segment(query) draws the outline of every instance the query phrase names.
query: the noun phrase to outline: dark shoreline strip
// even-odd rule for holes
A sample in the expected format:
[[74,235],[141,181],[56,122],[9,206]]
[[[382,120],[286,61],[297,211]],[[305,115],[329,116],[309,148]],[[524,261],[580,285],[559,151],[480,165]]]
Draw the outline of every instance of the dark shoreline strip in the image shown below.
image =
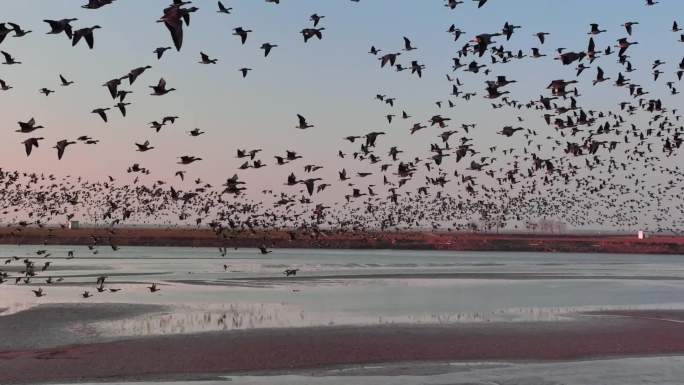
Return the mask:
[[272,230],[236,231],[228,234],[227,238],[217,237],[210,229],[122,227],[117,229],[112,235],[109,228],[87,228],[71,230],[56,228],[10,228],[0,228],[0,244],[15,245],[90,245],[94,236],[113,240],[118,246],[142,246],[227,247],[255,248],[265,243],[275,248],[362,249],[442,250],[459,251],[496,251],[586,253],[660,254],[677,255],[684,254],[684,237],[671,235],[659,235],[640,240],[635,235],[599,234],[569,234],[479,233],[423,232],[375,232],[325,231],[323,235],[313,237],[309,234],[300,234],[291,239],[289,232]]

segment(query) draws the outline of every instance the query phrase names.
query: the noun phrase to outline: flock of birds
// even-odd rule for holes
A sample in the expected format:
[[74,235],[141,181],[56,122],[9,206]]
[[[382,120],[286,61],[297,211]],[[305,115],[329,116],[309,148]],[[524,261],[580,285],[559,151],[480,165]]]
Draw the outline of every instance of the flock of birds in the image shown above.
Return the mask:
[[[136,162],[125,171],[135,176],[133,183],[119,183],[113,176],[101,181],[0,169],[0,202],[3,217],[15,219],[16,233],[29,226],[42,226],[75,218],[109,226],[112,236],[107,239],[94,237],[90,250],[94,253],[104,245],[116,250],[116,227],[127,223],[186,224],[209,226],[226,245],[220,251],[224,256],[232,239],[240,233],[284,228],[293,239],[306,238],[314,245],[325,245],[326,234],[336,231],[397,230],[429,228],[433,230],[482,230],[524,226],[533,229],[538,218],[559,218],[576,227],[595,226],[627,229],[643,225],[646,217],[654,231],[679,232],[684,221],[683,187],[684,174],[677,163],[684,130],[677,106],[667,106],[657,94],[677,95],[684,70],[684,62],[670,63],[654,58],[649,68],[637,69],[630,56],[638,53],[639,21],[624,21],[619,32],[628,35],[600,48],[599,43],[608,30],[595,23],[579,33],[588,39],[583,47],[555,49],[557,66],[572,68],[572,79],[549,79],[548,87],[534,100],[518,100],[509,86],[517,81],[499,73],[510,63],[525,60],[530,66],[547,56],[541,48],[553,42],[552,33],[531,32],[540,45],[527,50],[510,48],[523,27],[507,22],[498,31],[480,32],[454,51],[453,72],[445,75],[448,89],[435,104],[437,112],[427,119],[414,118],[396,98],[379,92],[374,99],[391,110],[384,116],[390,127],[406,120],[410,135],[422,135],[430,129],[440,131],[425,137],[426,153],[410,155],[397,146],[382,147],[392,134],[391,130],[374,130],[342,138],[349,150],[339,149],[336,157],[359,162],[367,171],[338,170],[336,182],[315,175],[323,166],[308,162],[301,164],[305,156],[289,150],[273,156],[276,167],[292,167],[282,189],[275,186],[261,191],[262,197],[247,193],[249,187],[235,174],[219,187],[196,178],[191,188],[174,188],[174,183],[190,180],[187,166],[203,160],[200,155],[179,156],[173,182],[153,177],[150,169]],[[494,110],[508,111],[512,121],[497,131],[507,145],[477,146],[478,123],[454,123],[447,111],[482,98]],[[198,8],[191,1],[173,0],[157,21],[168,30],[172,44],[152,50],[157,60],[163,60],[166,50],[182,50],[184,37]],[[409,73],[420,78],[430,69],[417,58],[402,64],[402,58],[422,52],[409,37],[403,37],[403,48],[389,51],[371,46],[368,53],[382,69]],[[103,83],[115,105],[91,110],[106,123],[113,107],[125,118],[132,85],[152,67],[146,64]],[[66,36],[74,47],[82,40],[93,50],[100,25],[75,29],[76,18],[56,20],[45,20],[47,34]],[[599,110],[581,103],[586,82],[595,87],[615,86],[620,98],[611,110]],[[33,133],[48,131],[34,118],[17,122],[27,157],[40,148],[44,138]],[[236,173],[269,166],[261,149],[237,148],[236,157],[243,160]],[[309,17],[311,25],[301,30],[303,43],[325,42],[325,15],[314,14]],[[23,267],[14,278],[0,270],[0,283],[9,278],[28,284],[39,273],[33,259],[10,258],[6,262],[23,261]],[[53,145],[59,160],[71,145],[99,145],[99,139],[83,136],[73,139],[61,138]],[[31,33],[17,23],[0,23],[0,49],[6,37],[21,38]],[[328,188],[348,189],[344,200],[322,203],[314,197]],[[150,94],[159,98],[177,91],[162,78],[149,84]],[[300,113],[293,112],[293,130],[317,130],[316,125]],[[167,116],[148,123],[157,132],[175,123],[179,116]],[[635,71],[651,71],[652,83],[639,84],[627,78]],[[82,7],[93,10],[116,5],[114,0],[91,0]],[[244,45],[253,30],[236,26],[232,34]],[[446,32],[457,44],[467,32],[452,24]],[[684,36],[676,21],[671,25],[672,42],[684,42]],[[4,65],[22,65],[21,61],[3,49]],[[472,2],[446,0],[444,5],[449,12]],[[219,61],[201,51],[198,63],[211,66]],[[156,149],[151,142],[133,143],[139,153]],[[497,7],[496,1],[471,0],[476,8]],[[268,41],[260,46],[265,58],[279,45]],[[232,14],[233,9],[219,0],[216,11],[220,15]],[[0,91],[12,92],[11,79],[0,79]],[[58,73],[61,87],[70,87],[77,83]],[[105,288],[105,276],[96,283],[97,292],[118,290]],[[603,68],[614,61],[620,68],[610,75]],[[195,128],[187,133],[193,137],[212,134]],[[509,138],[524,138],[524,146],[514,146]],[[528,124],[523,116],[538,115],[538,121]],[[484,86],[473,89],[467,86],[484,79]],[[38,91],[48,97],[56,91],[45,88]],[[592,80],[584,81],[589,71],[596,71]],[[243,78],[253,69],[239,68]],[[658,1],[646,0],[646,7],[656,6]],[[286,276],[296,275],[297,269],[287,269]],[[281,0],[265,0],[280,7]],[[154,293],[160,289],[154,284],[148,288]],[[48,261],[40,272],[50,269]],[[265,244],[259,252],[268,254]],[[46,295],[41,288],[34,295]]]

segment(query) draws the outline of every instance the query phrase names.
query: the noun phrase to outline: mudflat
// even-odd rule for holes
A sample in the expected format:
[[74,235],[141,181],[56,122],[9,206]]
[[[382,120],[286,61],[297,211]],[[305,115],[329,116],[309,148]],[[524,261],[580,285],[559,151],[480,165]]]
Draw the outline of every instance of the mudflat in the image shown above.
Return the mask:
[[357,327],[292,328],[208,333],[138,338],[44,348],[0,351],[0,384],[39,383],[61,381],[91,381],[119,379],[170,379],[198,375],[292,370],[375,363],[500,360],[519,361],[575,360],[593,358],[684,354],[684,316],[684,312],[670,310],[666,312],[656,311],[605,312],[578,315],[568,322],[484,323],[441,326],[401,325]]

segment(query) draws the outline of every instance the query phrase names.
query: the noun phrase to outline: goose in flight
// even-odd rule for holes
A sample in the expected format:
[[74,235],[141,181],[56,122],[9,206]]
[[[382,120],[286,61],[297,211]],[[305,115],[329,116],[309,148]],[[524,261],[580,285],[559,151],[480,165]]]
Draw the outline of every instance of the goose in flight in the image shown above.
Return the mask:
[[118,95],[118,87],[121,83],[121,78],[116,78],[111,80],[110,80],[105,83],[101,86],[106,87],[107,87],[109,91],[112,98],[116,99]]
[[33,147],[39,148],[39,140],[43,140],[45,138],[41,137],[35,137],[33,138],[29,138],[22,142],[24,145],[27,156],[30,156]]
[[227,8],[223,5],[221,1],[218,1],[218,9],[217,13],[230,14],[230,11],[234,8]]
[[210,59],[209,56],[202,52],[200,52],[201,58],[200,64],[216,64],[218,60],[219,59]]
[[13,87],[7,84],[4,80],[0,79],[0,90],[5,91],[7,91],[13,88]]
[[[183,17],[182,8],[178,5],[174,4],[164,10],[164,15],[156,22],[164,23],[171,35],[175,48],[180,51],[183,41]],[[161,58],[161,54],[158,53],[158,58]]]
[[61,34],[63,31],[69,39],[72,39],[73,37],[72,27],[71,27],[70,23],[79,19],[75,18],[68,18],[70,19],[52,20],[42,20],[47,23],[48,23],[51,29],[52,30],[46,34]]
[[295,128],[303,129],[312,128],[315,126],[313,125],[309,125],[306,121],[305,117],[304,117],[298,113],[297,115],[299,122],[298,126]]
[[0,23],[0,43],[2,43],[8,34],[13,31],[13,29],[7,28],[5,24],[6,23]]
[[315,36],[316,37],[320,40],[322,39],[322,31],[326,29],[324,28],[305,28],[300,32],[303,36],[305,44],[310,39]]
[[309,172],[314,172],[323,168],[323,166],[311,165],[306,165],[304,168],[305,172],[311,173]]
[[565,52],[553,59],[561,61],[562,65],[569,65],[576,61],[580,61],[584,59],[587,55],[585,52]]
[[11,65],[22,64],[21,62],[17,61],[16,60],[12,55],[4,51],[0,51],[0,52],[4,57],[5,61],[3,64],[7,65]]
[[[100,281],[100,280],[98,277],[98,283],[96,287],[97,291],[100,293],[104,292],[105,290],[104,284],[104,280]],[[105,277],[99,277],[101,278],[107,278]]]
[[179,118],[178,116],[165,116],[162,120],[162,124],[171,123],[171,124],[175,124],[175,120]]
[[259,248],[261,254],[264,255],[271,253],[272,253],[272,251],[267,249],[265,245],[260,245]]
[[601,67],[597,67],[597,74],[596,78],[593,82],[593,84],[594,86],[601,82],[603,82],[610,79],[611,78],[605,78],[604,76],[604,72]]
[[45,95],[45,96],[49,96],[52,93],[54,93],[54,91],[47,88],[42,88],[38,91],[41,93]]
[[157,56],[158,60],[162,58],[163,54],[168,50],[172,49],[172,47],[158,47],[152,52],[155,53]]
[[160,123],[156,121],[154,121],[149,123],[152,128],[154,128],[157,133],[159,132],[164,125],[164,123]]
[[429,121],[431,125],[432,126],[437,125],[441,128],[443,128],[447,127],[447,126],[446,122],[451,120],[451,118],[445,118],[440,116],[442,115],[436,115],[432,117],[431,117]]
[[534,35],[539,39],[539,40],[541,44],[544,44],[545,42],[546,36],[547,36],[550,34],[546,32],[539,32]]
[[23,30],[19,25],[9,22],[11,23],[8,23],[12,28],[14,32],[14,37],[22,37],[32,32],[31,30]]
[[314,13],[314,14],[310,16],[310,20],[313,21],[314,25],[316,28],[321,20],[321,19],[325,18],[325,16]]
[[268,57],[269,54],[273,48],[277,47],[279,46],[274,44],[268,43],[263,43],[261,47],[259,48],[264,50],[264,57]]
[[32,290],[32,291],[36,297],[41,297],[46,295],[46,294],[41,287],[37,290]]
[[369,147],[375,147],[375,144],[378,136],[383,135],[385,135],[385,132],[372,132],[365,135],[366,141],[366,146]]
[[199,157],[184,155],[186,156],[181,156],[179,159],[181,160],[177,163],[180,164],[187,165],[193,163],[193,162],[202,160],[202,158],[197,158]]
[[548,55],[544,54],[540,53],[540,52],[539,48],[533,47],[532,49],[531,47],[532,53],[531,57],[534,58],[539,58],[547,56]]
[[198,128],[192,129],[194,130],[189,131],[190,136],[196,137],[201,135],[205,133]]
[[412,74],[417,73],[419,77],[423,78],[422,77],[422,70],[425,69],[425,65],[419,64],[418,61],[413,60],[411,64],[411,72]]
[[388,53],[390,54],[386,54],[379,58],[378,59],[381,63],[381,68],[384,68],[385,65],[389,63],[392,66],[394,66],[396,62],[397,58],[397,57],[401,55],[401,53]]
[[132,91],[120,90],[118,90],[117,93],[117,97],[119,100],[119,102],[123,102],[127,95],[133,93]]
[[241,27],[238,27],[234,29],[233,35],[235,36],[239,36],[243,45],[245,44],[248,36],[249,35],[247,34],[252,32],[252,30],[246,30]]
[[243,67],[244,68],[240,68],[238,71],[242,73],[242,77],[245,79],[248,73],[248,72],[252,70],[251,68]]
[[627,22],[622,25],[625,29],[629,36],[630,35],[631,37],[633,30],[633,26],[639,24],[639,22]]
[[106,5],[110,4],[115,0],[89,0],[87,4],[81,6],[82,8],[89,9],[98,9]]
[[606,32],[606,30],[602,30],[599,28],[599,24],[595,23],[591,23],[593,24],[590,24],[591,29],[590,30],[589,35],[598,35],[598,34]]
[[444,6],[449,8],[452,10],[454,10],[459,4],[463,4],[463,1],[453,0],[447,0],[446,4]]
[[63,140],[58,141],[56,145],[53,148],[57,149],[58,160],[61,160],[67,146],[72,144],[76,144],[76,142],[63,139]]
[[253,149],[249,151],[238,149],[237,152],[237,158],[243,158],[249,156],[251,160],[254,160],[256,155],[263,150],[261,149]]
[[61,85],[65,87],[71,85],[75,83],[72,81],[68,81],[61,73],[59,76],[61,83]]
[[505,35],[508,42],[515,31],[515,29],[518,29],[522,27],[514,25],[513,25],[506,22],[502,30],[503,35]]
[[473,47],[480,57],[481,57],[486,53],[487,49],[490,44],[495,43],[492,38],[503,35],[500,33],[495,33],[491,34],[483,33],[485,34],[480,34],[475,37],[471,42],[475,43],[474,47]]
[[615,83],[615,86],[621,87],[626,85],[631,80],[626,78],[625,78],[623,74],[619,72],[618,77],[618,78]]
[[315,186],[315,182],[323,180],[320,178],[309,178],[311,179],[302,180],[298,182],[305,185],[310,196],[313,194]]
[[411,42],[407,37],[403,37],[404,43],[404,51],[411,52],[409,51],[416,50],[417,48],[412,46]]
[[579,77],[583,71],[589,68],[591,68],[586,66],[582,63],[580,63],[576,68],[577,71],[576,76]]
[[152,293],[159,291],[161,290],[158,288],[156,283],[153,283],[151,286],[147,287],[150,291]]
[[150,144],[149,140],[146,140],[145,142],[141,144],[139,143],[135,143],[136,147],[137,145],[137,150],[135,151],[141,152],[145,152],[155,148],[153,147],[151,147]]
[[622,38],[618,40],[618,44],[615,46],[621,49],[617,55],[623,57],[626,51],[630,46],[640,44],[637,42],[629,42],[628,43],[627,38]]
[[93,33],[95,29],[98,29],[102,28],[98,25],[91,27],[83,28],[75,31],[73,35],[72,46],[76,46],[82,37],[86,42],[89,48],[92,49],[94,48],[94,35]]
[[411,129],[410,130],[410,134],[412,134],[412,135],[416,132],[422,129],[427,128],[426,126],[422,125],[419,123],[415,123]]
[[28,122],[18,122],[20,129],[15,132],[19,132],[24,133],[29,133],[36,130],[44,127],[40,125],[36,125],[35,119],[31,118]]
[[299,269],[287,269],[282,273],[286,275],[286,277],[295,276],[296,276]]
[[161,96],[177,89],[174,88],[166,89],[166,82],[164,78],[161,78],[156,86],[148,86],[154,90],[154,92],[150,95],[157,96]]
[[128,78],[129,82],[129,85],[132,85],[138,77],[148,69],[151,69],[152,67],[148,65],[145,66],[136,68],[131,70],[124,78]]
[[107,119],[106,111],[110,109],[111,108],[97,108],[90,112],[93,113],[98,114],[103,120],[105,122],[109,121]]
[[475,61],[472,61],[468,66],[468,68],[464,71],[475,73],[479,73],[481,68],[485,68],[487,66],[483,64],[479,64]]
[[511,126],[506,126],[498,133],[500,134],[510,138],[512,136],[516,133],[514,132],[525,130],[521,127],[514,128]]

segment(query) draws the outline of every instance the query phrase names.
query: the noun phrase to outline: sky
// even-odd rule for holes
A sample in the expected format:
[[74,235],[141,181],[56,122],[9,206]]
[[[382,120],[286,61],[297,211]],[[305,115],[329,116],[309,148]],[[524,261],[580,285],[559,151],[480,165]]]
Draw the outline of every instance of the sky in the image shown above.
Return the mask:
[[[520,101],[536,100],[552,79],[574,79],[574,65],[565,67],[552,59],[558,46],[577,51],[586,49],[590,22],[598,23],[609,31],[595,38],[600,49],[627,35],[620,25],[629,20],[640,22],[630,40],[641,43],[629,49],[630,59],[640,71],[628,75],[633,81],[651,85],[650,65],[655,58],[665,61],[663,79],[651,90],[668,105],[681,105],[682,97],[668,95],[664,82],[672,79],[684,51],[677,34],[670,31],[674,17],[684,14],[684,1],[662,0],[656,6],[646,7],[643,0],[490,0],[481,10],[468,0],[451,11],[439,0],[283,0],[277,5],[258,0],[227,0],[223,3],[234,9],[231,15],[218,14],[215,0],[194,0],[200,10],[192,15],[181,52],[169,51],[158,61],[152,51],[157,47],[172,45],[169,33],[158,20],[169,0],[119,0],[98,10],[81,9],[86,0],[4,0],[1,22],[14,22],[34,32],[22,38],[8,37],[0,46],[24,64],[13,66],[0,65],[0,77],[15,88],[0,94],[0,143],[0,167],[101,179],[109,175],[126,180],[126,168],[135,162],[153,171],[150,180],[172,179],[176,170],[185,169],[190,177],[218,184],[234,174],[243,160],[235,159],[237,149],[261,148],[266,169],[239,171],[240,177],[257,187],[281,186],[293,167],[275,167],[273,157],[294,149],[306,158],[295,164],[300,175],[305,164],[324,165],[321,176],[335,180],[338,170],[377,171],[370,165],[336,157],[338,149],[349,154],[359,149],[341,138],[377,130],[389,133],[380,140],[383,153],[393,144],[405,151],[405,159],[426,155],[430,143],[437,143],[438,128],[426,129],[413,136],[407,132],[414,123],[425,123],[434,114],[452,118],[454,128],[463,123],[479,123],[473,138],[478,147],[500,144],[524,145],[524,137],[504,138],[496,134],[504,125],[517,125],[516,115],[525,118],[524,126],[545,133],[549,132],[538,111],[493,110],[484,96],[484,81],[503,74],[518,82],[506,88]],[[451,71],[452,57],[475,34],[499,32],[506,21],[521,26],[505,46],[529,54],[531,47],[539,47],[548,57],[537,60],[527,59],[494,68],[490,76]],[[133,90],[125,119],[113,107],[107,124],[90,110],[115,105],[102,83],[145,64],[153,66],[132,85],[121,88]],[[419,50],[403,54],[400,60],[405,66],[415,59],[427,66],[423,78],[380,68],[377,58],[367,53],[372,45],[386,52],[399,52],[403,46],[402,36],[408,36]],[[582,76],[582,104],[594,108],[615,108],[625,95],[610,84],[592,87],[590,81],[595,77],[595,64]],[[75,29],[95,25],[95,49],[89,50],[83,43],[73,48],[65,35],[46,35],[50,28],[42,19],[58,19],[76,17]],[[36,134],[46,138],[28,159],[20,143],[27,135],[16,133],[17,123],[32,118],[47,128]],[[438,109],[434,101],[447,101],[452,86],[444,79],[447,72],[465,83],[463,90],[479,93],[471,102],[454,99],[455,109]],[[58,139],[72,139],[84,134],[100,140],[99,146],[70,146],[61,162],[51,148]],[[311,25],[310,14],[323,15],[324,39],[304,43],[298,31]],[[162,77],[178,91],[162,97],[149,96],[149,87]],[[171,114],[181,117],[157,134],[147,123]],[[620,67],[613,56],[598,63],[614,79]],[[244,46],[230,32],[238,26],[253,30]],[[203,161],[184,167],[174,164],[181,155],[198,155]],[[413,118],[388,124],[384,115],[399,114],[405,109]],[[395,109],[373,99],[377,93],[397,98]],[[457,43],[446,31],[452,23],[466,32]],[[141,143],[148,139],[156,149],[145,153],[136,152],[133,142]],[[200,50],[219,60],[217,65],[199,65]],[[306,117],[313,128],[296,130],[298,112]],[[278,45],[266,59],[259,47],[266,41]],[[543,47],[532,34],[543,31],[551,33]],[[72,87],[60,87],[58,74],[76,82]],[[186,133],[196,127],[207,133],[194,139]],[[244,80],[238,70],[243,66],[254,69]],[[44,86],[57,92],[47,97],[37,91]],[[323,194],[340,195],[339,188]],[[680,155],[667,162],[681,163]],[[371,183],[382,184],[379,175]]]

